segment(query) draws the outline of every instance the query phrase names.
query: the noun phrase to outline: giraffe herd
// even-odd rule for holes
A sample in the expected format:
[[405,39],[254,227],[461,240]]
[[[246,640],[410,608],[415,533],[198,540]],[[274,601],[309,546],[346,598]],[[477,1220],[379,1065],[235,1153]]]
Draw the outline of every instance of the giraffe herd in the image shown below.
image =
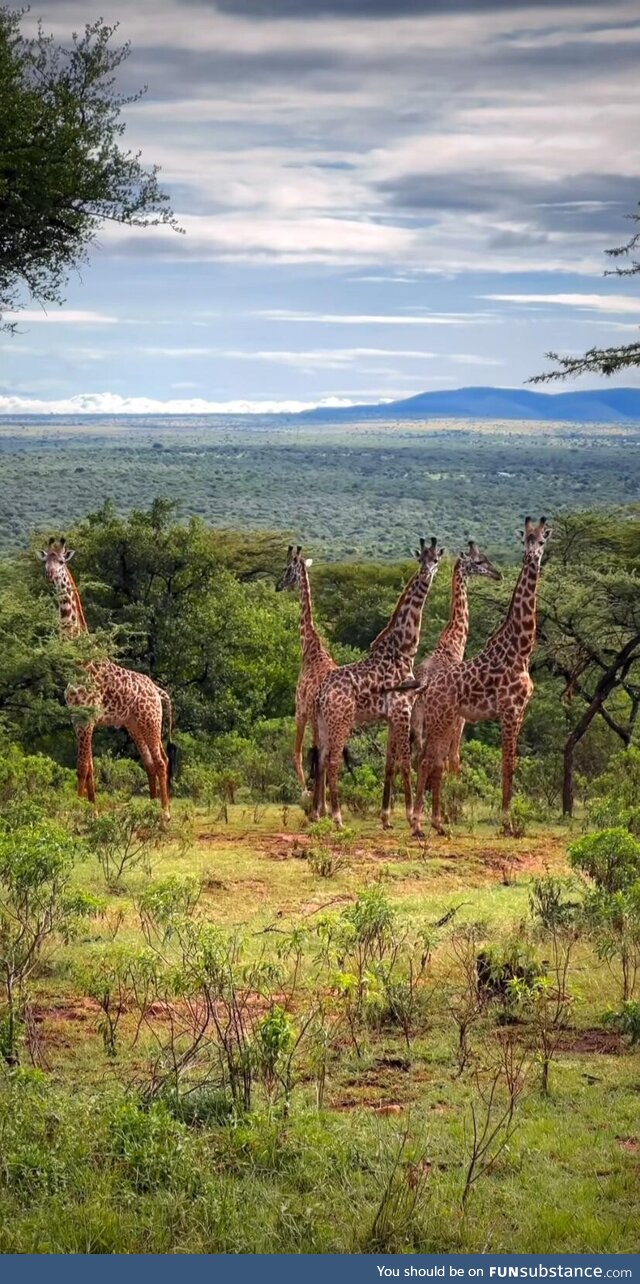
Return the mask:
[[[413,675],[413,664],[418,648],[424,606],[443,552],[435,539],[420,542],[418,570],[404,589],[387,625],[372,643],[366,657],[352,664],[336,666],[318,639],[321,652],[306,651],[303,630],[303,661],[298,690],[303,683],[314,739],[314,787],[312,820],[325,813],[325,791],[328,784],[332,818],[339,828],[342,824],[337,777],[346,743],[355,726],[386,721],[389,727],[381,819],[384,827],[389,828],[392,782],[397,765],[402,773],[407,820],[414,836],[424,838],[422,823],[425,790],[431,789],[433,828],[444,833],[440,790],[445,767],[459,772],[461,740],[465,723],[497,719],[502,727],[502,808],[504,820],[508,825],[519,736],[526,708],[534,691],[528,668],[536,637],[536,597],[542,558],[550,530],[544,516],[537,524],[528,516],[521,536],[525,547],[522,566],[504,622],[475,658],[464,661],[469,622],[466,582],[472,574],[499,580],[501,575],[472,540],[453,566],[451,613],[433,652]],[[310,585],[304,570],[303,613],[312,622]],[[413,799],[411,768],[411,743],[415,744],[418,769],[416,795]],[[299,580],[285,571],[281,586],[295,587]],[[301,549],[289,549],[289,565],[300,560]],[[323,667],[313,657],[321,654]],[[296,755],[302,743],[296,738]]]
[[[450,616],[434,649],[413,675],[425,604],[444,552],[434,537],[420,540],[416,571],[403,590],[389,620],[360,661],[338,666],[314,624],[308,566],[300,546],[289,545],[286,566],[275,588],[298,591],[300,599],[300,634],[302,661],[296,690],[294,767],[304,795],[308,792],[303,760],[303,742],[307,725],[312,731],[313,794],[310,812],[312,820],[325,815],[328,789],[332,819],[339,828],[342,824],[338,780],[349,737],[356,726],[387,722],[388,735],[381,817],[384,828],[390,828],[391,793],[396,768],[402,776],[406,815],[412,834],[421,839],[425,790],[431,791],[431,824],[443,834],[441,787],[444,770],[460,770],[460,748],[465,722],[499,721],[502,739],[502,811],[508,825],[519,734],[534,687],[528,671],[536,636],[536,597],[543,553],[551,531],[544,517],[537,523],[527,516],[521,536],[524,544],[523,564],[504,620],[475,658],[464,660],[469,628],[467,581],[473,575],[499,580],[500,573],[472,540],[453,566]],[[176,748],[171,742],[172,709],[169,695],[147,676],[106,660],[83,662],[86,684],[65,690],[67,706],[85,710],[85,717],[76,721],[78,793],[95,802],[92,738],[95,726],[124,727],[135,742],[147,774],[151,799],[159,797],[166,820],[170,814],[169,792]],[[53,540],[39,553],[57,597],[62,635],[73,640],[88,631],[79,593],[68,564],[74,554],[63,539]],[[162,742],[163,708],[168,712],[169,741],[166,752]],[[412,746],[417,764],[416,795],[412,783]]]

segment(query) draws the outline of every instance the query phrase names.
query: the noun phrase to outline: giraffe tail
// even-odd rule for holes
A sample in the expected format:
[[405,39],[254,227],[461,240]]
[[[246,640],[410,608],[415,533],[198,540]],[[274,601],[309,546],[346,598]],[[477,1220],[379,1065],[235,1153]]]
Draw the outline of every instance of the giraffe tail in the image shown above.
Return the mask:
[[308,766],[308,773],[309,781],[313,782],[316,778],[318,768],[319,752],[317,745],[313,744],[309,750],[307,762]]
[[168,784],[170,785],[176,773],[177,769],[178,752],[177,745],[172,741],[173,721],[173,715],[171,698],[168,692],[159,686],[158,691],[163,707],[167,711],[168,737],[166,749],[168,760]]

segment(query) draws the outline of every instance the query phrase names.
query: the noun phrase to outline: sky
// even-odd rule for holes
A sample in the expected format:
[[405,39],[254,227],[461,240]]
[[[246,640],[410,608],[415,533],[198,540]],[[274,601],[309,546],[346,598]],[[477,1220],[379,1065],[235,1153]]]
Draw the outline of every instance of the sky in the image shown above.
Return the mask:
[[[44,311],[25,298],[15,338],[0,334],[0,411],[261,411],[393,399],[428,390],[477,385],[518,386],[545,367],[546,350],[573,351],[636,340],[640,314],[639,278],[604,278],[605,248],[625,241],[632,230],[624,218],[640,201],[640,0],[510,3],[499,0],[103,0],[33,0],[31,15],[62,40],[96,16],[121,23],[117,39],[131,41],[132,52],[119,77],[123,90],[149,85],[143,100],[127,109],[127,144],[161,167],[161,180],[185,233],[106,226],[80,275],[70,279],[65,306]],[[618,383],[640,383],[628,373]]]

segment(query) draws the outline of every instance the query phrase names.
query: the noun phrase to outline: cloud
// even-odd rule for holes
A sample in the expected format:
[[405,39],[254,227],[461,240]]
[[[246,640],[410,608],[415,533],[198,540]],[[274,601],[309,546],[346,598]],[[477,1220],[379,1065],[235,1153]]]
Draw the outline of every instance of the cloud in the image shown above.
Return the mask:
[[[513,12],[513,0],[314,0],[313,14],[340,17],[348,16],[363,20],[392,18],[397,15],[422,16],[465,14],[478,15],[484,13]],[[219,10],[265,19],[298,17],[305,20],[309,13],[308,0],[269,0],[216,0]],[[530,0],[528,8],[532,10],[553,9],[557,15],[558,9],[601,9],[601,0]]]
[[103,239],[113,255],[132,254],[171,259],[187,258],[242,261],[275,260],[286,263],[310,262],[352,264],[360,261],[375,262],[410,256],[416,238],[412,229],[363,219],[308,216],[301,213],[296,217],[249,217],[241,214],[212,216],[179,214],[179,222],[185,227],[186,237],[178,237],[165,227],[150,228],[133,232],[117,227],[107,229]]
[[11,324],[62,324],[92,326],[119,324],[119,317],[86,310],[63,309],[50,312],[38,309],[26,309],[2,313],[2,320]]
[[464,325],[486,320],[492,314],[482,313],[457,314],[453,313],[431,314],[365,314],[319,313],[279,309],[264,309],[255,314],[271,320],[291,322],[305,322],[334,325]]
[[350,405],[351,401],[342,397],[331,397],[310,401],[292,400],[249,400],[239,399],[222,402],[198,398],[161,400],[150,397],[136,396],[130,397],[105,392],[80,394],[65,398],[49,400],[10,395],[0,396],[0,415],[44,414],[51,415],[209,415],[213,414],[262,415],[300,412],[318,407],[337,408]]
[[556,294],[489,294],[481,296],[487,300],[525,304],[550,304],[608,313],[640,313],[640,297],[635,298],[631,296],[577,293],[560,293]]

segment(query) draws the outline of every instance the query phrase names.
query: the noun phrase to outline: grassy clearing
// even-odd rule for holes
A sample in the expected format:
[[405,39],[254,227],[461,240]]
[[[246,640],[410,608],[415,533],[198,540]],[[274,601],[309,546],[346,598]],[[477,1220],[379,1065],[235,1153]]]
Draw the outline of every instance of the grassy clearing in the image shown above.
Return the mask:
[[[299,809],[230,807],[228,820],[178,807],[174,826],[181,836],[154,859],[153,877],[196,875],[204,885],[197,913],[207,921],[242,932],[249,961],[272,949],[287,932],[352,907],[364,887],[382,888],[403,930],[430,930],[454,908],[455,916],[438,930],[423,988],[424,1011],[408,1046],[396,1024],[374,1021],[359,1032],[357,1049],[343,1024],[330,1048],[321,1110],[317,1109],[318,1083],[309,1060],[304,1060],[287,1109],[261,1085],[248,1112],[230,1112],[213,1090],[193,1094],[181,1115],[164,1098],[144,1105],[139,1095],[148,1071],[149,1045],[136,1034],[134,1012],[123,1013],[116,1057],[105,1056],[98,1005],[78,986],[77,968],[113,937],[123,946],[142,943],[136,902],[146,880],[134,872],[121,893],[106,895],[96,862],[86,861],[75,872],[83,888],[105,897],[104,915],[86,925],[82,937],[56,951],[33,981],[33,1055],[40,1068],[6,1071],[0,1079],[0,1251],[113,1252],[627,1251],[638,1247],[640,1145],[638,1056],[601,1023],[602,1011],[617,998],[615,981],[584,940],[576,945],[569,982],[574,999],[550,1072],[550,1096],[542,1097],[533,1053],[512,1132],[487,1173],[474,1184],[464,1210],[460,1204],[471,1144],[471,1103],[480,1112],[505,1027],[497,1023],[495,1007],[481,1014],[470,1034],[470,1061],[460,1075],[456,1061],[457,1029],[450,1012],[457,976],[450,935],[456,924],[483,921],[492,940],[528,934],[531,880],[546,869],[565,874],[566,829],[545,829],[521,839],[501,838],[488,823],[417,848],[399,819],[395,832],[383,835],[374,822],[355,823],[336,873],[326,878],[311,869],[309,835]],[[312,948],[302,958],[301,996],[318,980]],[[522,1016],[511,1028],[524,1039],[529,1026]],[[293,1002],[293,1020],[301,1021],[302,998]]]

